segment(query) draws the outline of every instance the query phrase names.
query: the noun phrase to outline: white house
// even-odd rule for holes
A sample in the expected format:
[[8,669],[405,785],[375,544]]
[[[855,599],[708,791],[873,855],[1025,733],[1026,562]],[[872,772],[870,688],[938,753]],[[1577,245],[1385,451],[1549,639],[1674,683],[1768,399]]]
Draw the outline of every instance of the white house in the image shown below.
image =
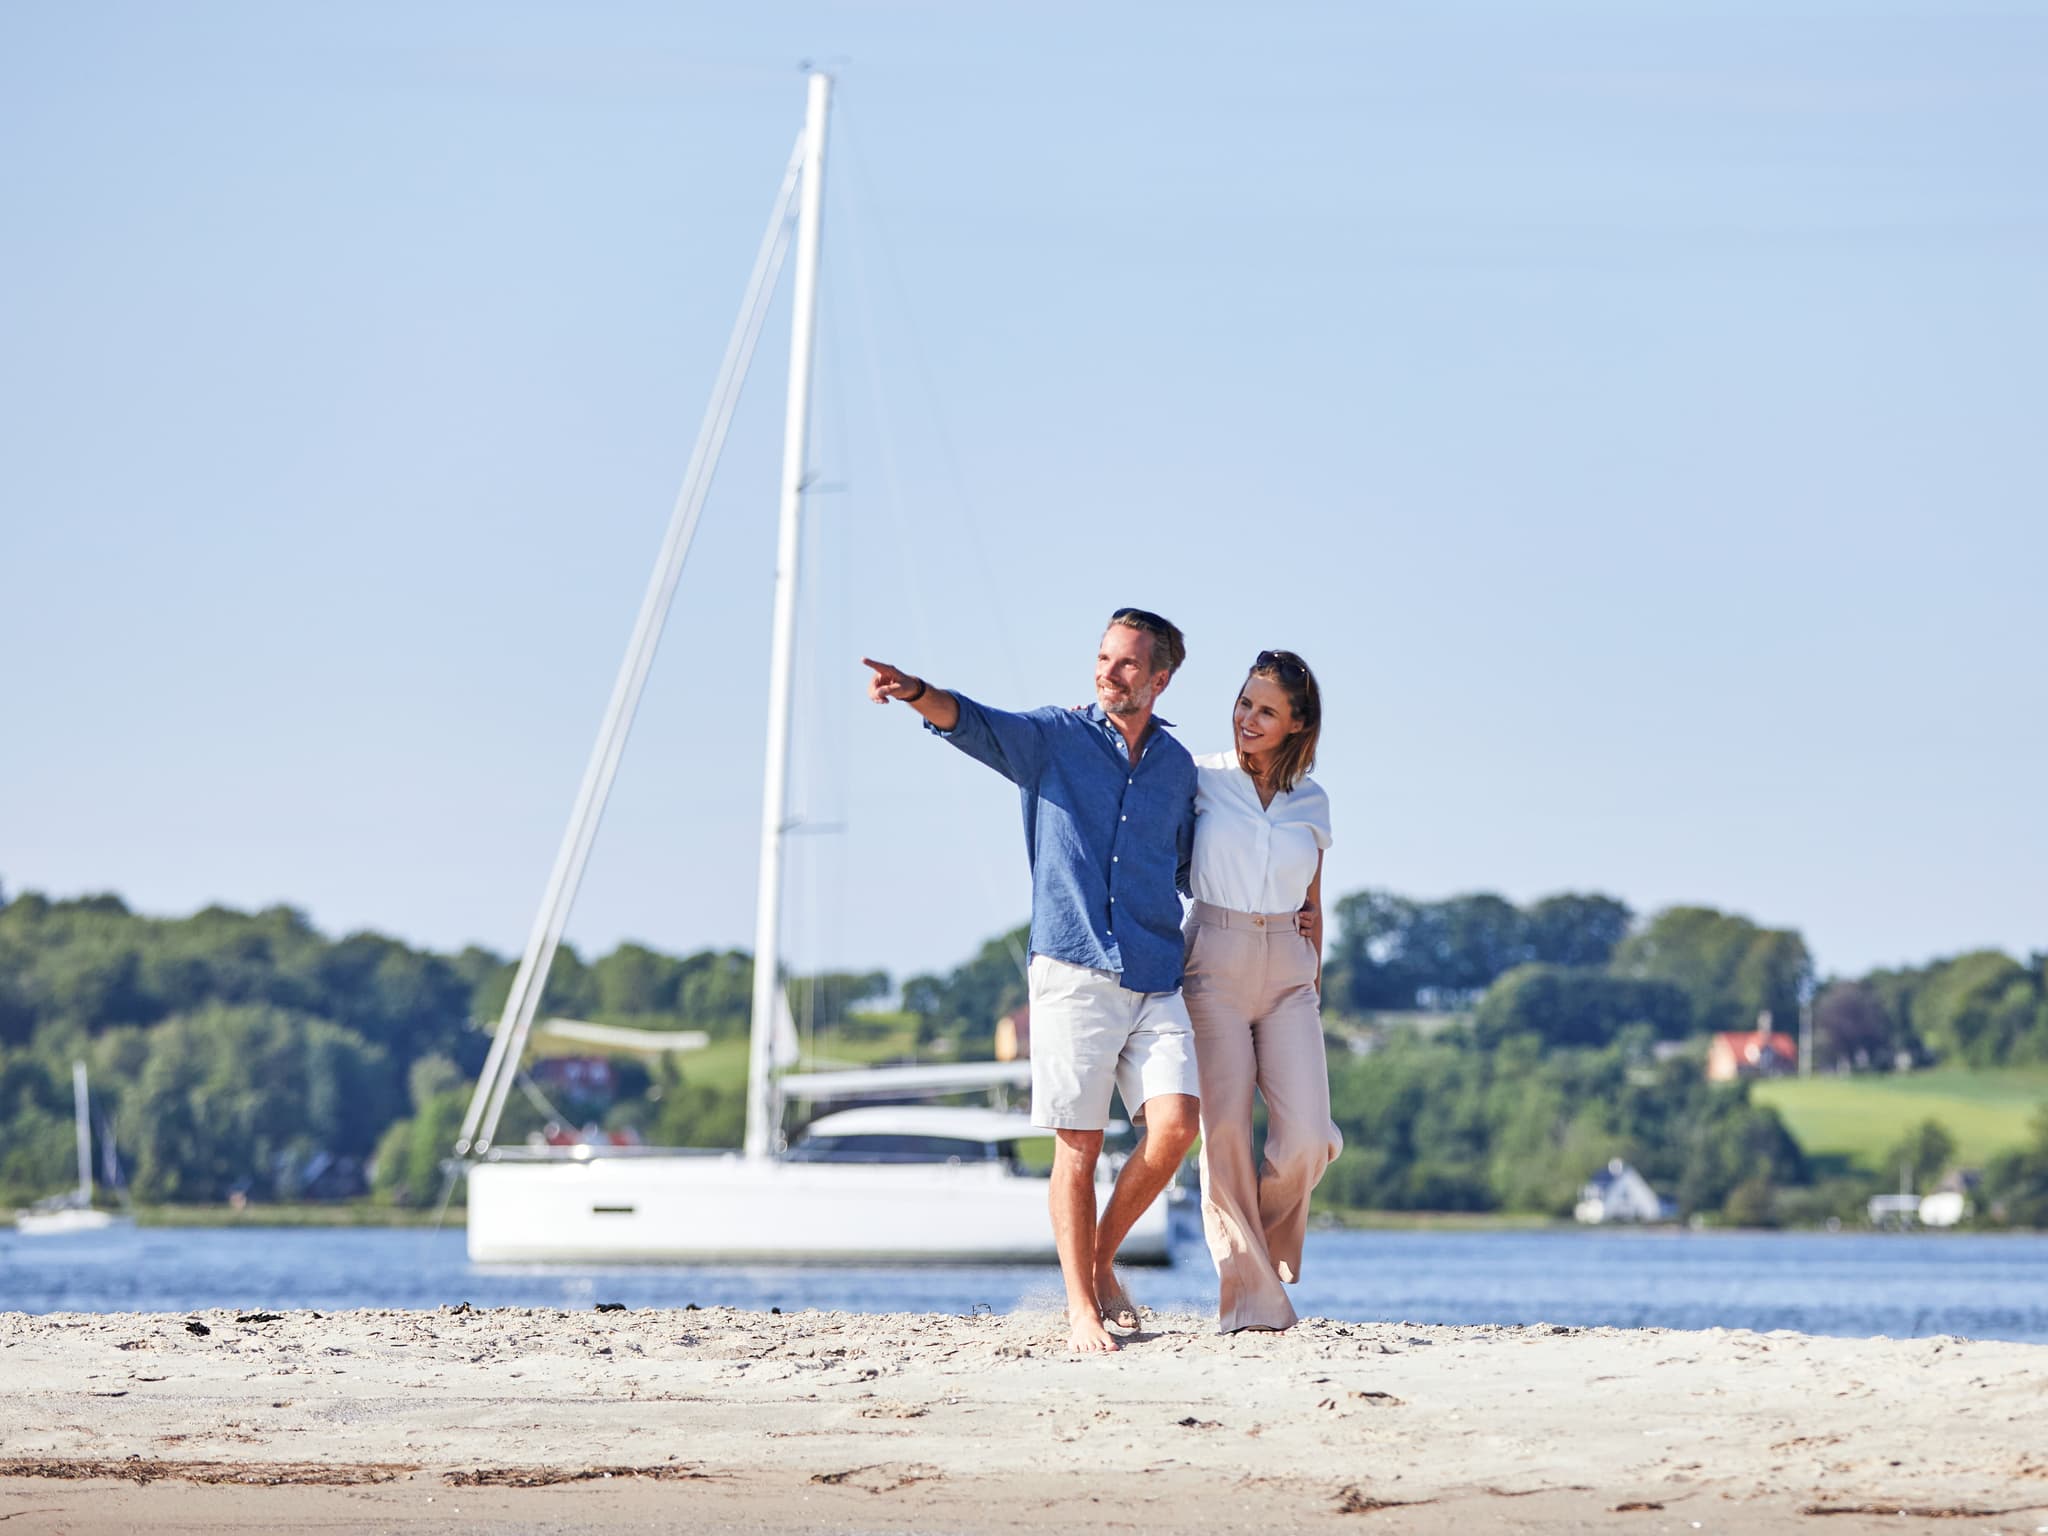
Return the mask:
[[1610,1161],[1605,1170],[1595,1175],[1584,1187],[1574,1213],[1576,1220],[1586,1224],[1602,1224],[1621,1221],[1650,1222],[1672,1219],[1676,1214],[1675,1204],[1658,1196],[1643,1176],[1629,1164],[1618,1158]]

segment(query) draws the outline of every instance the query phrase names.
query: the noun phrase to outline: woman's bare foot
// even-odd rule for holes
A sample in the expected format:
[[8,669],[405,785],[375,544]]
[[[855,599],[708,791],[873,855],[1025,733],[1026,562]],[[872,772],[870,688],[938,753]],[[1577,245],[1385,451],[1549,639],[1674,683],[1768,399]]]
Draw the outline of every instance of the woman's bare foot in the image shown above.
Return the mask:
[[1070,1309],[1068,1316],[1070,1327],[1068,1352],[1078,1354],[1105,1354],[1117,1352],[1120,1347],[1103,1326],[1102,1319],[1091,1311]]
[[1139,1312],[1112,1266],[1099,1272],[1096,1277],[1096,1294],[1103,1322],[1109,1327],[1132,1333],[1140,1327]]

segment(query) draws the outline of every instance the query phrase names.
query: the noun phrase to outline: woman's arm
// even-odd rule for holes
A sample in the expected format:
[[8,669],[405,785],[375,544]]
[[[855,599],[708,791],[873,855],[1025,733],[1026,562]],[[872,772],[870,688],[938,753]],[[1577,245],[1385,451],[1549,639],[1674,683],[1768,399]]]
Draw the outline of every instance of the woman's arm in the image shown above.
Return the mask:
[[1316,873],[1309,886],[1305,902],[1297,914],[1297,925],[1300,932],[1307,937],[1314,948],[1317,956],[1316,987],[1320,998],[1322,986],[1323,922],[1320,890],[1324,855],[1319,851]]

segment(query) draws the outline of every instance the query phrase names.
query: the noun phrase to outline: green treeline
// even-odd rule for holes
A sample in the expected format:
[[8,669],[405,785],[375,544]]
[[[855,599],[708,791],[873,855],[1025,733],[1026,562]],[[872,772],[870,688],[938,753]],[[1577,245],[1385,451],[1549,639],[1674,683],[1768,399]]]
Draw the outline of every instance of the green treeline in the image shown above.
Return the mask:
[[1669,907],[1639,924],[1625,905],[1607,896],[1560,895],[1520,908],[1489,893],[1425,903],[1371,890],[1338,900],[1326,974],[1326,1000],[1335,1011],[1357,1015],[1435,1008],[1472,1013],[1482,1043],[1529,1032],[1554,1045],[1599,1045],[1631,1024],[1646,1024],[1661,1041],[1754,1029],[1766,1012],[1778,1032],[1796,1029],[1802,999],[1811,996],[1817,1065],[1831,1070],[1945,1062],[1982,1067],[2048,1062],[2048,953],[2035,953],[2025,965],[1999,951],[1978,951],[1916,968],[1819,981],[1799,933],[1764,928],[1741,916],[1701,907]]
[[[516,966],[478,947],[445,957],[369,932],[329,940],[290,907],[245,914],[216,907],[175,920],[138,916],[112,895],[58,901],[31,892],[0,904],[0,1207],[62,1190],[75,1179],[70,1062],[88,1062],[97,1120],[104,1120],[136,1198],[149,1202],[281,1201],[352,1197],[371,1186],[414,1205],[432,1201]],[[720,1042],[746,1036],[753,968],[745,952],[707,951],[680,958],[626,943],[590,964],[564,945],[551,968],[542,1013],[648,1027],[704,1029]],[[560,1108],[580,1125],[591,1114],[665,1144],[736,1145],[744,1112],[737,1092],[690,1080],[669,1060],[654,1069],[626,1057],[615,1063],[616,1103],[592,1106],[565,1094]],[[804,978],[793,988],[798,1015],[829,1030],[890,989],[888,975],[879,972]],[[502,1134],[519,1138],[546,1118],[524,1095],[512,1097]]]
[[377,1136],[408,1108],[407,1073],[416,1060],[438,1058],[457,1076],[476,1072],[488,1043],[470,1028],[471,997],[500,962],[475,950],[447,959],[368,933],[330,941],[290,908],[246,914],[215,908],[176,921],[140,918],[110,895],[57,903],[31,893],[0,907],[0,1198],[23,1199],[63,1187],[72,1176],[70,1061],[85,1058],[92,1069],[95,1105],[106,1117],[138,1196],[158,1201],[218,1201],[236,1190],[270,1200],[354,1193]]
[[1549,1049],[1535,1035],[1516,1035],[1493,1049],[1479,1048],[1468,1033],[1424,1038],[1403,1032],[1370,1057],[1332,1054],[1333,1114],[1348,1142],[1320,1192],[1334,1205],[1419,1210],[1507,1210],[1566,1215],[1589,1175],[1617,1157],[1629,1160],[1685,1213],[1722,1213],[1752,1225],[1768,1218],[1779,1192],[1808,1183],[1807,1162],[1772,1110],[1750,1103],[1746,1085],[1706,1083],[1696,1057],[1651,1060],[1649,1033],[1637,1027],[1609,1046]]
[[[1429,902],[1368,890],[1336,902],[1325,971],[1334,1107],[1347,1147],[1320,1194],[1332,1206],[1568,1213],[1585,1178],[1612,1158],[1628,1159],[1685,1211],[1751,1222],[1851,1213],[1865,1186],[1811,1161],[1744,1083],[1707,1083],[1702,1069],[1707,1035],[1754,1028],[1761,1013],[1789,1033],[1809,1002],[1820,1069],[1855,1070],[1948,1062],[1979,1067],[2048,1061],[2048,956],[1975,952],[1914,969],[1819,981],[1800,935],[1701,907],[1671,908],[1641,919],[1611,896],[1563,894],[1522,906],[1485,893]],[[60,1190],[73,1177],[69,1062],[88,1060],[96,1102],[137,1197],[148,1202],[343,1198],[373,1188],[394,1202],[430,1203],[512,977],[510,961],[477,948],[442,956],[369,932],[328,939],[291,908],[146,918],[109,895],[60,902],[32,893],[0,904],[0,1205]],[[735,1145],[743,1115],[735,1061],[750,1009],[752,960],[741,950],[675,956],[627,943],[589,962],[565,946],[553,967],[543,1013],[653,1028],[704,1029],[718,1045],[699,1056],[612,1059],[606,1093],[584,1102],[571,1083],[513,1096],[500,1140],[527,1135],[552,1113],[667,1145]],[[896,989],[883,971],[803,977],[792,988],[804,1024],[873,1049],[987,1055],[999,1016],[1024,1001],[1025,928],[994,937],[954,970],[905,979],[896,1013],[873,1012]],[[1993,1160],[1983,1191],[2015,1221],[2048,1223],[2048,1115],[2035,1147]],[[1930,1170],[1948,1155],[1925,1127],[1899,1157]]]

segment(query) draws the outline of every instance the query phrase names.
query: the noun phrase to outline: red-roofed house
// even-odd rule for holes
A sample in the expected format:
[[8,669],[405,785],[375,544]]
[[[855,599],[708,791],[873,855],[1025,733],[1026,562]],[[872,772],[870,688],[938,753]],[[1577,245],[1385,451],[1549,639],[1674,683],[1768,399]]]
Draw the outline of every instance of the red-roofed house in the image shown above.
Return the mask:
[[1790,1074],[1798,1068],[1797,1042],[1791,1036],[1770,1031],[1767,1014],[1756,1031],[1716,1033],[1712,1038],[1707,1059],[1706,1076],[1711,1081],[1728,1081]]

